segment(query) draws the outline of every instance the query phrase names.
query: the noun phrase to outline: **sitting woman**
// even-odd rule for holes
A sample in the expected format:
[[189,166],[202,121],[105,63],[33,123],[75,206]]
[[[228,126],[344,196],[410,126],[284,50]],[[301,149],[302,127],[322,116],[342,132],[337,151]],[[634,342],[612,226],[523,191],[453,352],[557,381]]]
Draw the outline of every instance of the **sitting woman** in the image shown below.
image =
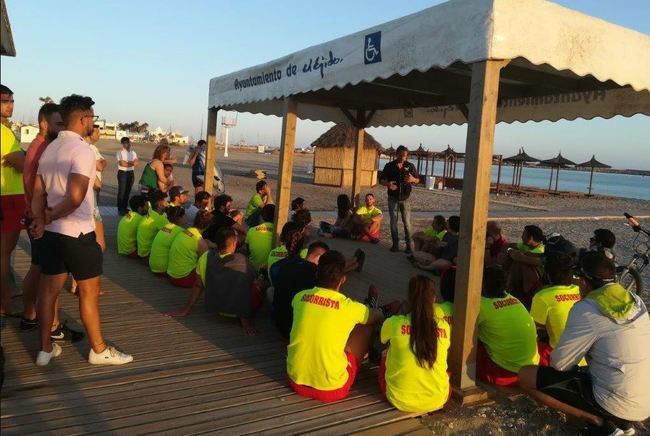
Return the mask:
[[354,223],[353,224],[354,213],[352,209],[352,204],[348,195],[342,194],[337,197],[337,219],[333,225],[324,221],[320,222],[320,232],[322,236],[330,238],[336,237],[343,238],[349,238],[351,234]]
[[187,220],[184,207],[167,207],[166,215],[169,223],[162,227],[156,235],[153,241],[149,257],[149,266],[151,271],[156,274],[165,276],[168,267],[169,259],[169,253],[174,240],[187,224]]
[[189,288],[193,287],[196,275],[195,270],[197,262],[199,256],[209,248],[209,244],[202,237],[202,233],[210,225],[212,218],[211,212],[203,211],[199,211],[196,216],[194,226],[183,230],[179,233],[173,241],[169,253],[169,260],[167,270],[167,276],[172,284],[179,287]]
[[414,247],[416,251],[421,251],[433,253],[438,246],[438,243],[442,241],[447,231],[447,222],[443,215],[436,215],[433,220],[431,226],[426,228],[422,231],[415,233],[413,236]]
[[158,190],[166,193],[168,189],[168,181],[165,175],[164,162],[170,157],[170,147],[167,145],[158,145],[154,151],[152,160],[145,165],[140,181],[139,182],[142,195],[148,195],[150,192]]
[[379,385],[389,402],[403,412],[429,412],[441,409],[448,400],[450,392],[449,377],[447,373],[447,356],[450,345],[450,327],[444,319],[437,319],[434,314],[435,292],[433,281],[427,277],[420,275],[410,278],[408,293],[409,314],[395,315],[385,320],[381,329],[381,342],[389,345],[382,355],[378,376]]
[[476,370],[477,377],[481,380],[501,386],[515,386],[518,382],[518,371],[525,366],[538,364],[539,358],[535,323],[526,309],[520,301],[505,291],[506,276],[502,269],[495,267],[485,268],[483,279],[482,293],[478,321],[478,340]]

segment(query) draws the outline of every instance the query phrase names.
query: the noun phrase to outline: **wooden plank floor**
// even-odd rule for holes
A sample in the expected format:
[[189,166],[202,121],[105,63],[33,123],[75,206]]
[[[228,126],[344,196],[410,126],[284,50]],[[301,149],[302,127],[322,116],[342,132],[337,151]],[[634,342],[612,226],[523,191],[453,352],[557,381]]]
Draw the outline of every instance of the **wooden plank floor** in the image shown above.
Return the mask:
[[[362,431],[368,433],[410,434],[425,431],[419,421],[394,409],[382,397],[376,384],[376,368],[364,366],[347,399],[333,404],[324,404],[298,396],[287,387],[285,371],[285,344],[277,337],[264,310],[256,321],[263,334],[251,338],[244,336],[235,322],[204,314],[201,300],[186,319],[166,319],[161,313],[184,304],[189,291],[172,287],[164,280],[152,275],[145,266],[115,254],[116,217],[106,217],[107,241],[102,287],[105,294],[101,297],[102,328],[107,341],[134,355],[135,363],[116,367],[93,366],[87,363],[88,344],[85,340],[77,344],[64,346],[62,355],[45,368],[36,367],[33,362],[38,349],[37,331],[18,332],[18,319],[10,319],[2,333],[6,362],[6,376],[1,398],[1,427],[3,435],[24,434],[83,434],[87,433],[134,434],[156,433],[183,434],[213,433],[246,434],[254,433],[287,434],[305,433],[340,434]],[[369,283],[376,283],[386,299],[403,298],[407,282],[413,271],[403,255],[389,253],[386,246],[363,244],[367,257],[364,271],[350,275],[344,291],[355,298],[363,298]],[[61,315],[80,328],[77,297],[61,294]],[[15,269],[22,278],[28,267],[27,242],[21,239],[15,258]],[[360,244],[336,240],[330,244],[349,256]]]

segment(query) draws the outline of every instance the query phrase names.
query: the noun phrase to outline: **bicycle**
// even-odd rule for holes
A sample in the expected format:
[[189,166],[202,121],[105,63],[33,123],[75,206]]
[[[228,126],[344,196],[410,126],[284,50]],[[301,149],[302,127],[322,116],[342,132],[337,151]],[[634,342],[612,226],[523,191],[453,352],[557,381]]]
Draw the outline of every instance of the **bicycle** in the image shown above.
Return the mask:
[[617,267],[617,275],[619,284],[630,291],[640,295],[644,290],[644,283],[642,277],[642,272],[647,268],[650,263],[650,231],[642,227],[637,219],[628,213],[623,213],[628,222],[625,224],[632,228],[637,234],[633,241],[634,253],[627,265],[621,265]]

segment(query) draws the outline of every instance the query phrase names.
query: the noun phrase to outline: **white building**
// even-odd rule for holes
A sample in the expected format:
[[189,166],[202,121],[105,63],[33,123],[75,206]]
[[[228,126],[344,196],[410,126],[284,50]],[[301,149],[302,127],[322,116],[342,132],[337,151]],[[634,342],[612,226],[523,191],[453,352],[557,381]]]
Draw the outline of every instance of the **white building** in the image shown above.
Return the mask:
[[95,124],[99,126],[100,133],[100,137],[107,138],[117,138],[117,123],[108,122],[104,119],[100,119],[96,121],[95,120]]
[[20,126],[20,130],[19,137],[21,143],[31,143],[37,136],[39,131],[39,127],[34,125],[28,124]]

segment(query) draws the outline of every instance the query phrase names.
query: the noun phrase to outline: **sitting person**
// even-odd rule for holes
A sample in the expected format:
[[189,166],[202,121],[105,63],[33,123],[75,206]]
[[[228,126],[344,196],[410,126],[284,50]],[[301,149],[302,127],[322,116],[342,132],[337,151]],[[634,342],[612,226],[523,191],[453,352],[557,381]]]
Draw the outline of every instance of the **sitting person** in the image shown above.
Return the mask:
[[346,279],[344,272],[346,259],[338,251],[329,251],[321,256],[317,270],[316,287],[299,292],[292,300],[293,320],[287,352],[287,372],[291,388],[300,395],[326,402],[337,401],[347,396],[356,376],[361,362],[369,350],[374,326],[379,325],[384,319],[382,312],[350,299],[339,291]]
[[526,308],[530,308],[532,298],[536,291],[540,289],[542,285],[543,265],[543,257],[545,252],[544,235],[541,229],[534,225],[526,225],[522,233],[521,241],[510,246],[506,251],[507,259],[503,267],[508,271],[507,284],[508,290],[522,302]]
[[[277,262],[287,257],[289,251],[287,248],[297,233],[301,238],[301,246],[303,243],[303,237],[302,230],[298,224],[292,221],[288,221],[283,227],[280,236],[280,240],[281,244],[274,248],[270,251],[267,260],[267,270],[270,278],[270,272],[273,265]],[[299,256],[304,259],[307,255],[307,249],[300,247]]]
[[443,301],[435,303],[436,317],[445,319],[444,320],[448,323],[451,329],[453,319],[454,303],[455,290],[456,268],[452,267],[442,272],[440,279],[440,291]]
[[203,232],[203,238],[216,244],[216,234],[222,227],[231,227],[235,229],[240,237],[240,243],[243,242],[247,230],[241,223],[241,215],[238,222],[233,213],[236,212],[238,216],[242,213],[233,209],[232,208],[233,198],[226,194],[217,195],[213,200],[213,209],[212,213],[213,217],[209,227]]
[[245,240],[248,248],[249,258],[256,271],[258,271],[262,268],[266,268],[266,263],[272,248],[274,233],[274,223],[275,205],[268,204],[263,207],[261,217],[263,222],[257,226],[249,228]]
[[174,285],[179,287],[190,288],[194,285],[196,264],[199,256],[209,248],[210,244],[206,243],[202,238],[202,233],[209,225],[212,219],[211,213],[205,211],[200,211],[197,215],[193,226],[183,230],[177,234],[172,243],[169,252],[169,259],[166,273],[170,282]]
[[322,221],[320,223],[319,231],[322,236],[328,238],[336,237],[343,238],[349,238],[352,233],[354,213],[352,209],[352,204],[348,195],[342,194],[337,197],[337,219],[333,225],[329,223]]
[[450,345],[450,327],[444,319],[436,318],[433,308],[436,300],[436,295],[433,281],[425,276],[419,275],[410,279],[408,290],[408,313],[389,317],[384,322],[381,329],[381,342],[387,345],[387,350],[383,352],[378,373],[379,386],[389,402],[399,410],[406,412],[430,412],[442,408],[447,401],[451,392],[447,370],[447,356]]
[[504,251],[508,244],[507,239],[503,236],[501,228],[498,222],[494,221],[487,221],[486,232],[485,263],[485,267],[498,265],[502,265],[504,259],[505,253]]
[[[633,423],[646,420],[650,415],[650,321],[647,309],[640,297],[628,291],[616,283],[616,265],[601,252],[586,253],[581,261],[579,274],[586,293],[585,297],[574,305],[569,314],[564,331],[552,353],[550,367],[527,366],[521,369],[519,374],[520,386],[539,402],[588,422],[590,434],[631,435],[635,433]],[[589,367],[579,369],[575,366],[585,357]]]
[[130,258],[138,258],[137,251],[137,230],[140,223],[145,217],[148,211],[148,204],[144,196],[140,195],[134,195],[129,201],[130,210],[119,220],[117,231],[117,248],[118,254],[127,256]]
[[318,239],[319,234],[319,230],[312,224],[312,220],[310,210],[303,208],[298,210],[294,213],[292,217],[292,221],[298,225],[302,230],[305,244],[310,244],[314,242]]
[[564,253],[554,252],[547,255],[544,263],[545,273],[548,278],[549,285],[543,288],[533,296],[530,313],[537,325],[539,341],[538,348],[540,355],[540,365],[547,367],[550,363],[550,353],[556,347],[563,332],[571,309],[581,298],[579,286],[573,284],[573,263],[571,257]]
[[436,272],[441,272],[453,266],[456,260],[458,249],[458,235],[460,224],[460,217],[456,216],[449,216],[447,225],[448,229],[438,247],[435,254],[422,251],[417,251],[407,258],[418,268]]
[[379,243],[379,233],[383,216],[382,211],[375,206],[375,197],[371,192],[365,195],[365,205],[358,208],[355,212],[353,220],[353,225],[352,236],[360,240],[368,241],[374,244]]
[[616,238],[613,232],[607,229],[601,229],[603,228],[594,230],[593,235],[590,239],[590,243],[588,251],[595,251],[603,253],[607,258],[615,262],[616,262],[616,256],[614,250],[613,250],[616,242]]
[[304,209],[306,209],[305,203],[305,199],[301,197],[298,197],[291,201],[292,220],[293,219],[293,215],[299,210]]
[[139,258],[144,260],[147,265],[152,243],[156,235],[161,228],[169,222],[165,213],[168,206],[167,198],[167,194],[161,191],[153,191],[150,195],[150,201],[151,205],[146,216],[139,224],[137,230],[137,254]]
[[521,368],[527,365],[537,364],[539,360],[535,324],[531,316],[519,300],[509,294],[505,290],[506,277],[504,272],[499,268],[491,267],[485,269],[484,273],[478,322],[478,341],[476,363],[476,376],[481,380],[501,386],[515,386],[518,381],[518,373]]
[[256,226],[265,222],[262,213],[264,207],[272,204],[272,200],[270,187],[265,180],[261,180],[256,183],[256,192],[250,199],[248,203],[245,215],[245,223],[250,227]]
[[187,203],[189,191],[184,189],[182,186],[178,185],[169,189],[169,203],[171,206],[182,207]]
[[152,244],[149,257],[149,267],[152,272],[159,275],[166,275],[169,262],[169,253],[173,242],[177,235],[186,227],[187,221],[184,208],[177,206],[169,206],[166,212],[169,223],[162,227],[155,237]]
[[210,211],[211,194],[206,191],[200,191],[195,194],[195,198],[194,202],[186,211],[186,217],[188,223],[193,223],[196,216],[199,210],[203,210]]
[[439,242],[441,242],[447,232],[447,222],[443,215],[436,215],[433,219],[431,226],[426,228],[422,231],[416,232],[413,236],[414,247],[415,251],[433,252]]
[[196,267],[196,279],[187,302],[183,308],[166,313],[167,317],[186,316],[205,289],[205,307],[207,312],[236,317],[247,335],[254,335],[258,333],[252,322],[254,312],[261,306],[262,300],[260,289],[256,282],[256,273],[246,256],[236,252],[237,242],[237,233],[231,228],[225,227],[218,231],[216,237],[218,246],[202,254],[198,260]]
[[176,185],[173,174],[173,168],[174,170],[173,164],[169,163],[165,163],[164,166],[164,174],[166,179],[165,188],[165,192],[167,192]]

